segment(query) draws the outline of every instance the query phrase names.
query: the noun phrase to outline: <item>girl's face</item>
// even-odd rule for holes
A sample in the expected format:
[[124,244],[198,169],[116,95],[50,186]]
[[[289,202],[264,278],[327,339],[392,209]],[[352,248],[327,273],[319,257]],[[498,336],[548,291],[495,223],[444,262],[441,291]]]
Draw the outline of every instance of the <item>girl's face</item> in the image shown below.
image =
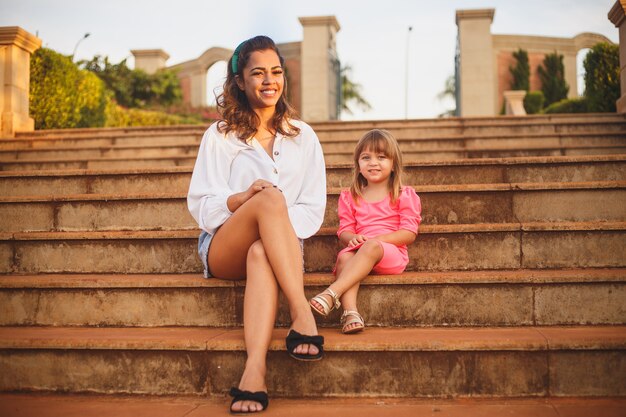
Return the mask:
[[284,83],[284,71],[281,65],[278,55],[272,50],[252,51],[245,68],[242,70],[243,80],[241,76],[236,77],[239,88],[244,91],[251,107],[255,110],[260,109],[275,108],[276,105],[283,91]]
[[359,170],[360,172],[367,181],[369,185],[383,182],[387,182],[392,172],[393,162],[385,153],[379,152],[366,148],[361,153],[358,158]]

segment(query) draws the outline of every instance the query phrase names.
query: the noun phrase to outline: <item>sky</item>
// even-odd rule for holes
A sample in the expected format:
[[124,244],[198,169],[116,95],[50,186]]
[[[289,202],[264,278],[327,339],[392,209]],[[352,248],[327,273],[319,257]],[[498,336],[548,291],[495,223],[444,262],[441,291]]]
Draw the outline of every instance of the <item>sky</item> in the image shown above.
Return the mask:
[[[134,64],[130,49],[164,49],[170,56],[167,64],[172,65],[196,58],[212,46],[233,49],[243,40],[259,34],[270,36],[277,43],[302,41],[302,28],[297,17],[335,15],[341,27],[337,35],[337,51],[341,63],[352,68],[351,79],[361,85],[362,94],[372,106],[370,111],[355,110],[353,115],[342,115],[343,120],[432,118],[455,106],[451,100],[440,101],[437,96],[444,88],[446,78],[453,74],[457,32],[455,10],[495,8],[495,15],[491,28],[492,34],[517,34],[571,38],[581,32],[596,32],[618,43],[618,31],[606,16],[616,0],[317,0],[313,1],[189,0],[0,0],[0,26],[19,26],[41,38],[44,46],[69,55],[76,49],[76,60],[89,59],[96,55],[107,56],[114,64],[128,57],[130,67]],[[220,84],[226,67],[223,63],[214,66],[207,75],[211,89]],[[408,102],[405,115],[405,92],[408,92]],[[81,41],[86,32],[91,35]]]

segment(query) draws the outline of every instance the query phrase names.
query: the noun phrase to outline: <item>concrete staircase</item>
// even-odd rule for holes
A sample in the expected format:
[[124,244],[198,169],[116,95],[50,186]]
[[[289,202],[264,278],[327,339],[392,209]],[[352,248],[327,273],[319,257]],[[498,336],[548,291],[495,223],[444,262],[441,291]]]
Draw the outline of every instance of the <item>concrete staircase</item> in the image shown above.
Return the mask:
[[[283,350],[288,316],[283,300],[268,360],[271,412],[301,410],[288,415],[309,415],[311,405],[323,414],[331,407],[405,416],[441,406],[453,415],[478,415],[484,408],[517,415],[564,415],[586,409],[586,415],[625,415],[626,403],[626,118],[616,115],[328,123],[314,125],[327,154],[329,202],[323,229],[305,243],[306,293],[312,296],[331,282],[330,272],[338,249],[336,208],[338,192],[350,182],[349,154],[357,138],[372,127],[388,128],[399,138],[407,160],[405,183],[414,186],[422,199],[424,219],[417,241],[410,248],[411,264],[402,276],[370,276],[361,287],[359,303],[369,329],[356,336],[342,336],[337,329],[338,314],[320,322],[328,353],[324,361],[312,364],[294,362]],[[195,249],[198,231],[186,208],[185,195],[203,126],[173,128],[76,130],[39,132],[0,141],[0,376],[1,403],[33,407],[39,397],[55,403],[57,394],[106,394],[110,397],[92,397],[97,404],[126,395],[176,396],[173,401],[207,401],[225,414],[227,389],[238,382],[245,358],[241,326],[244,283],[202,279]],[[53,397],[7,393],[45,391]],[[375,398],[362,404],[357,398]]]

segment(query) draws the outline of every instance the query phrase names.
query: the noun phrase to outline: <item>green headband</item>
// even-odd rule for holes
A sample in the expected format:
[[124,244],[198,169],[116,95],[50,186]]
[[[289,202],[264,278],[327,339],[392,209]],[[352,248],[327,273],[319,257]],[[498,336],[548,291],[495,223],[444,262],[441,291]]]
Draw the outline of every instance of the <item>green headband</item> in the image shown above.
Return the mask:
[[240,43],[235,50],[232,57],[231,64],[231,68],[233,72],[233,74],[237,74],[238,70],[238,66],[239,56],[240,51],[243,46],[247,41],[247,40]]

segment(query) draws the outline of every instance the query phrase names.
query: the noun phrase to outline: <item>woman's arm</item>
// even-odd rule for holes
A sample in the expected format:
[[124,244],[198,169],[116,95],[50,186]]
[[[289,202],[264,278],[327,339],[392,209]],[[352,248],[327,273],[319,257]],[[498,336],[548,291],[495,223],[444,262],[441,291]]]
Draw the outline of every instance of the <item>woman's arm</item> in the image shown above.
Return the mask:
[[298,237],[302,239],[306,239],[316,233],[321,226],[324,218],[326,203],[326,178],[325,163],[322,148],[316,135],[308,125],[302,128],[303,140],[305,148],[302,168],[306,174],[305,178],[300,190],[297,200],[293,206],[289,207],[289,216],[295,232]]

